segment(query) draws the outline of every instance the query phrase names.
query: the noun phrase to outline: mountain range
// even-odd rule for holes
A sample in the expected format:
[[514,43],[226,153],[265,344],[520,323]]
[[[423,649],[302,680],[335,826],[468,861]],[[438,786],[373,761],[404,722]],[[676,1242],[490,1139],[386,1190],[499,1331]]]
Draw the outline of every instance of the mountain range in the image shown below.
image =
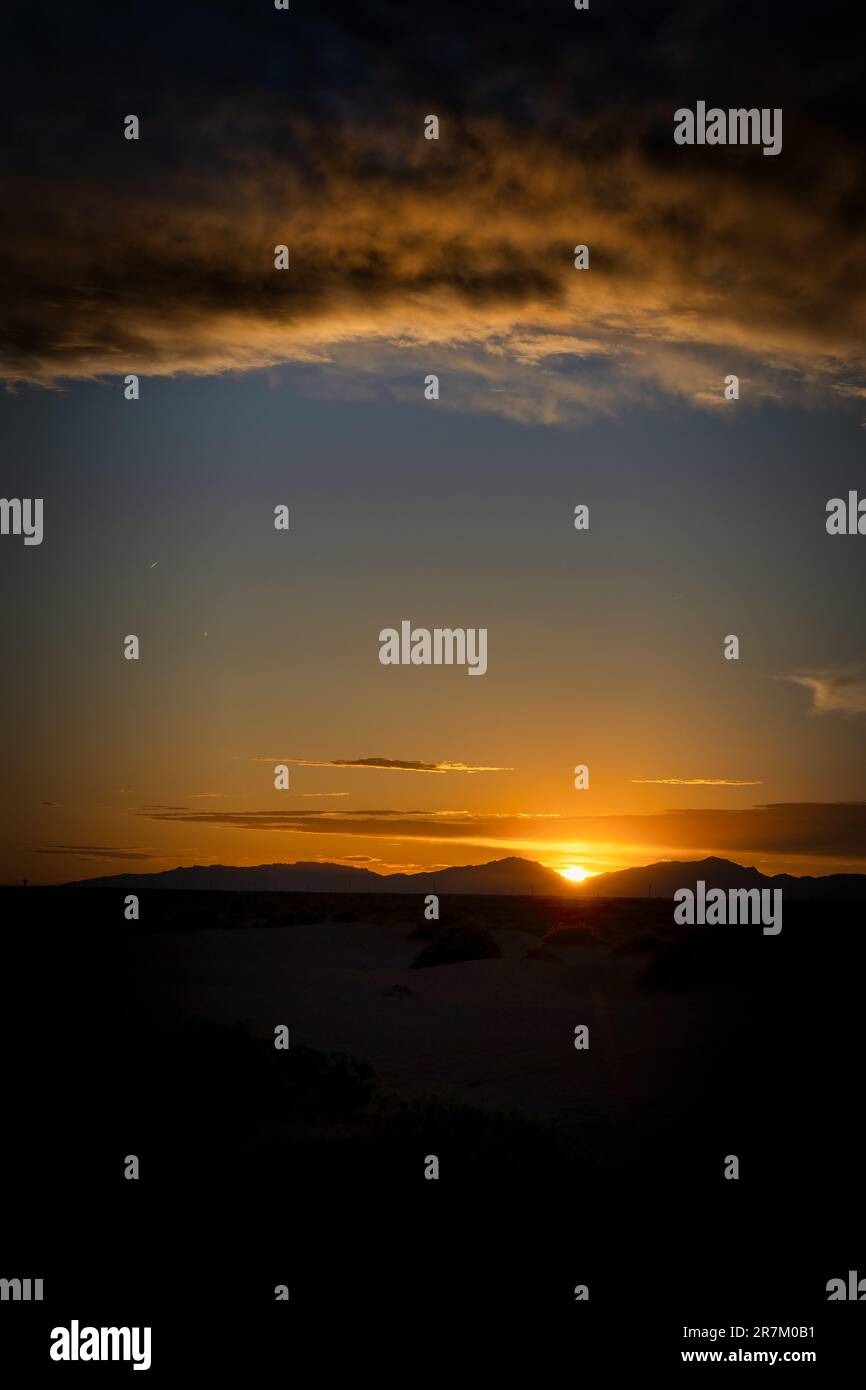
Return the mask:
[[65,886],[111,888],[127,891],[162,889],[310,892],[532,895],[570,897],[672,898],[678,888],[692,887],[701,879],[711,888],[780,888],[787,899],[825,901],[866,901],[866,874],[838,874],[816,877],[796,877],[788,874],[770,875],[716,856],[694,861],[664,861],[594,876],[579,884],[572,883],[550,868],[526,859],[511,857],[479,865],[459,866],[411,874],[381,875],[367,869],[321,862],[281,863],[243,867],[218,865],[183,867],[156,873],[130,873],[85,879]]

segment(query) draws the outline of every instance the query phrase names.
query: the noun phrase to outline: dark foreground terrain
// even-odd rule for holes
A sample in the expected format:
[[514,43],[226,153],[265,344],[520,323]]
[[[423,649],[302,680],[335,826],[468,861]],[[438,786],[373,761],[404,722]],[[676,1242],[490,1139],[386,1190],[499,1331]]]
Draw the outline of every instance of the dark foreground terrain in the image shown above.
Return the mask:
[[[186,1348],[190,1331],[248,1303],[261,1338],[304,1337],[319,1316],[357,1319],[494,1317],[500,1340],[513,1316],[552,1319],[551,1334],[584,1339],[633,1332],[630,1350],[685,1323],[831,1324],[825,1365],[866,1305],[826,1303],[826,1280],[866,1267],[863,1219],[863,985],[866,954],[861,905],[791,903],[778,938],[753,927],[674,928],[668,901],[443,897],[440,923],[426,922],[418,896],[145,892],[139,922],[125,922],[122,898],[106,890],[4,890],[2,1017],[6,1120],[3,1162],[5,1276],[20,1270],[82,1292],[62,1315],[111,1319],[113,1290],[135,1286],[141,1307],[167,1308],[164,1336]],[[278,1283],[290,1286],[288,1312],[272,1298]],[[740,1179],[724,1179],[727,1156],[739,1157]],[[139,1158],[139,1180],[123,1178],[126,1157]],[[289,1027],[289,1050],[273,1047],[277,1026]],[[589,1049],[574,1049],[575,1028],[589,1028]],[[439,1158],[439,1181],[423,1177],[430,1155]],[[17,1321],[52,1317],[48,1302]],[[589,1285],[589,1304],[573,1301],[577,1284]]]

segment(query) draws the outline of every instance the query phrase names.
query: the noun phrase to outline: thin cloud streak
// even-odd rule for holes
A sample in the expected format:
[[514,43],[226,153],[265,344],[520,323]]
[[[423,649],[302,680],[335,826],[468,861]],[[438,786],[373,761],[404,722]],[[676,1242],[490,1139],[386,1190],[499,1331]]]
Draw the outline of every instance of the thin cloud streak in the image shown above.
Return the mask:
[[695,786],[717,786],[746,787],[763,785],[763,781],[757,780],[729,779],[718,778],[642,778],[638,779],[631,779],[632,784],[639,785]]
[[[458,762],[445,762],[429,763],[412,760],[390,759],[382,757],[372,757],[356,759],[340,759],[324,760],[281,757],[255,757],[251,761],[275,765],[281,763],[292,766],[346,769],[350,768],[421,773],[447,773],[456,772],[468,774],[515,771],[511,768],[490,766],[473,766]],[[336,795],[344,795],[348,793],[332,793]]]

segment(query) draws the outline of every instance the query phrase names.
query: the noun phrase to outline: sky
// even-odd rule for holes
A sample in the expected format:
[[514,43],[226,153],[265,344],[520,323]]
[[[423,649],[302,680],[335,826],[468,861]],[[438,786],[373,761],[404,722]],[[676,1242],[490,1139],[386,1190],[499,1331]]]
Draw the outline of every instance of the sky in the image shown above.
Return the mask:
[[[593,873],[659,859],[722,854],[770,872],[866,871],[866,625],[862,601],[866,537],[826,534],[827,499],[866,493],[866,293],[860,57],[845,40],[842,9],[725,4],[594,4],[584,13],[562,4],[325,6],[98,4],[42,22],[23,6],[9,6],[5,36],[22,60],[4,96],[1,373],[2,497],[44,499],[43,543],[1,535],[4,758],[0,880],[41,883],[190,864],[330,860],[391,872],[519,855]],[[676,146],[673,112],[701,101],[782,109],[783,148]],[[380,631],[412,626],[487,629],[488,668],[381,665]],[[140,399],[124,399],[125,374],[139,375]],[[290,269],[274,269],[275,245],[289,245]],[[575,270],[574,245],[589,246],[590,269]],[[124,659],[125,635],[139,636],[140,660]],[[141,119],[137,142],[122,135],[128,113]],[[274,788],[274,765],[289,767],[289,789]],[[727,374],[739,376],[740,399],[724,399]],[[440,117],[439,140],[423,138],[428,114]],[[289,530],[274,529],[276,506],[290,508]],[[739,636],[739,660],[724,659],[727,635]],[[574,789],[575,766],[589,767],[589,788]],[[428,374],[439,376],[439,400],[424,398]],[[574,529],[577,505],[589,507],[589,529]]]

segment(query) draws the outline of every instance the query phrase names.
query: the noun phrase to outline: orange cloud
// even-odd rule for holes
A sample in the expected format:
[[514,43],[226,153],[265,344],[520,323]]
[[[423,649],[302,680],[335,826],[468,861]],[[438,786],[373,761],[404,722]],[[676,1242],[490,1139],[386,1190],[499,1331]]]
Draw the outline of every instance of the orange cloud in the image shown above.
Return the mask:
[[698,786],[720,786],[743,787],[763,785],[760,780],[751,780],[716,778],[642,778],[640,779],[631,779],[632,783],[638,785]]
[[566,852],[575,857],[593,846],[628,846],[633,860],[640,857],[641,849],[654,851],[657,857],[681,852],[790,854],[805,858],[832,857],[866,861],[866,803],[772,803],[735,810],[686,808],[645,814],[565,817],[508,812],[492,814],[459,812],[382,810],[333,811],[315,810],[211,811],[142,809],[137,814],[150,820],[265,832],[298,833],[402,841],[453,842],[502,849],[520,849],[537,853]]
[[[540,132],[523,130],[518,144],[501,116],[463,121],[435,155],[417,135],[413,111],[379,127],[328,126],[328,137],[299,114],[280,124],[281,154],[269,142],[253,161],[246,146],[214,173],[186,166],[139,192],[94,180],[63,184],[17,174],[10,178],[3,254],[8,280],[0,371],[8,381],[56,385],[65,379],[242,371],[291,364],[315,368],[316,389],[340,393],[361,376],[384,382],[397,397],[418,392],[417,375],[433,361],[449,378],[447,404],[552,422],[662,394],[721,408],[724,375],[733,369],[749,384],[749,399],[790,393],[857,403],[866,391],[866,231],[844,211],[858,176],[855,158],[837,141],[805,199],[796,176],[757,178],[736,151],[721,161],[652,157],[637,139],[597,155],[591,131],[583,148]],[[575,271],[572,249],[578,241],[590,247],[590,269]],[[291,269],[274,270],[274,245],[290,246]]]

